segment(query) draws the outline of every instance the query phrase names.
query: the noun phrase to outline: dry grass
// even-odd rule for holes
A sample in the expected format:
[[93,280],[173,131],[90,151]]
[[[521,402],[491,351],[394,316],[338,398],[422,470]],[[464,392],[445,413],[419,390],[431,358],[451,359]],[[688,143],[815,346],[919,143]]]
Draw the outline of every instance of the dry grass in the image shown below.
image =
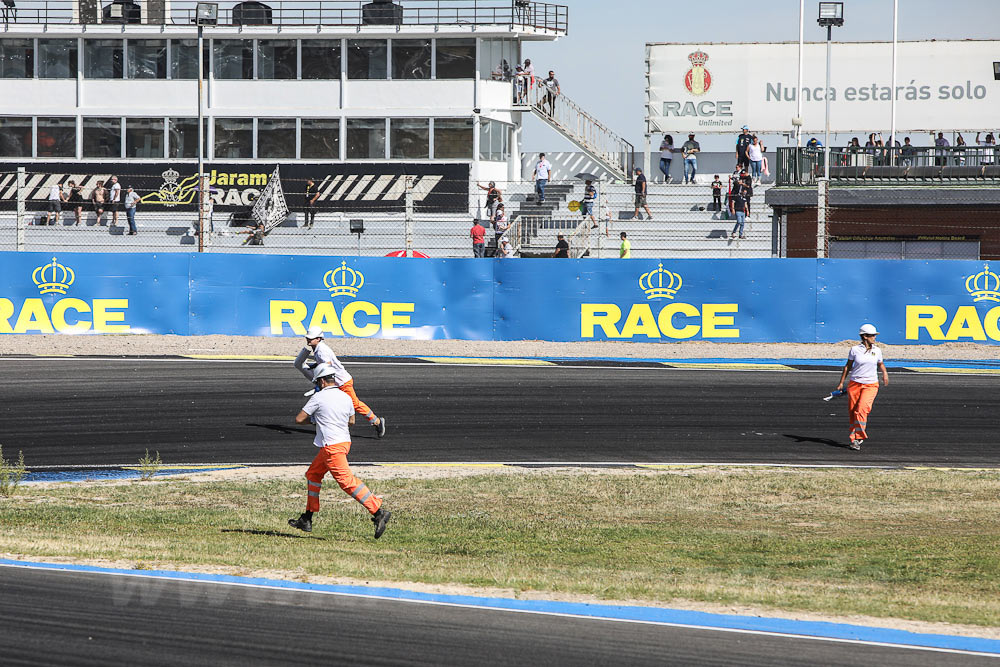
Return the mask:
[[395,513],[385,538],[375,543],[363,511],[328,481],[313,535],[300,534],[285,525],[304,505],[304,483],[287,481],[185,483],[178,480],[113,485],[24,487],[21,496],[0,502],[0,551],[30,556],[127,561],[150,567],[220,566],[283,572],[290,578],[319,575],[429,584],[454,584],[668,603],[679,599],[813,612],[1000,626],[1000,516],[997,512],[1000,476],[990,472],[732,470],[679,474],[517,476],[492,474],[446,479],[398,478],[371,483]]

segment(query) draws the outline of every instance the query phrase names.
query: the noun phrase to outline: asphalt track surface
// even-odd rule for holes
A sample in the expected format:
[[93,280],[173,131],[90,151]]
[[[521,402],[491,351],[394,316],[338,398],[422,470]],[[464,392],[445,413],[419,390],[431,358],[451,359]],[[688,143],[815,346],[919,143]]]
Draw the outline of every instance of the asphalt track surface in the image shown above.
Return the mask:
[[[716,371],[657,368],[492,367],[430,364],[349,363],[359,396],[387,419],[388,436],[379,442],[366,424],[354,427],[353,462],[688,463],[692,462],[994,467],[1000,465],[1000,437],[997,429],[1000,399],[996,377],[892,372],[890,387],[880,390],[869,424],[870,439],[859,453],[847,449],[846,400],[822,401],[840,376],[834,371]],[[308,385],[290,363],[233,363],[186,360],[14,359],[0,359],[0,441],[6,454],[22,450],[29,467],[134,465],[145,450],[158,451],[166,464],[307,462],[313,457],[312,429],[294,425],[293,418],[303,404]]]
[[50,572],[4,567],[0,573],[0,654],[4,665],[233,665],[310,664],[404,665],[848,665],[877,664],[882,666],[997,665],[997,659],[973,655],[762,634],[754,634],[417,603],[391,600],[73,572]]

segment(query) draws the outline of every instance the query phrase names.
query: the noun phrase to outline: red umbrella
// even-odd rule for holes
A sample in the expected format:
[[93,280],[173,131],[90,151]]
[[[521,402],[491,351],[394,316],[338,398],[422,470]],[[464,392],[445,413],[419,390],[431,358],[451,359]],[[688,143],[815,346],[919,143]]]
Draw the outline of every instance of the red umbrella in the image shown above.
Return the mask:
[[[406,257],[406,250],[396,250],[398,251],[393,251],[387,254],[386,257]],[[419,251],[413,250],[411,254],[413,258],[430,258],[429,255],[423,253]]]

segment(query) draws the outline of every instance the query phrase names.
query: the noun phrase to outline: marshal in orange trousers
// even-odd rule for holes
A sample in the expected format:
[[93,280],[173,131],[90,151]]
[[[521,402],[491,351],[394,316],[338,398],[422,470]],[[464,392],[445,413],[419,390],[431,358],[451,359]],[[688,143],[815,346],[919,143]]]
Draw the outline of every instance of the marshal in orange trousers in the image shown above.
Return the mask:
[[848,408],[850,424],[850,438],[851,442],[866,440],[868,436],[866,430],[868,418],[879,388],[879,383],[865,384],[851,381],[847,387],[848,399]]
[[348,395],[352,400],[353,406],[356,413],[366,418],[370,424],[375,424],[376,416],[369,406],[360,400],[355,392],[353,380],[350,380],[337,388]]
[[307,512],[318,512],[320,507],[319,499],[323,477],[329,472],[344,491],[364,506],[371,514],[375,514],[381,506],[382,502],[361,480],[354,476],[347,462],[347,456],[351,445],[349,441],[324,446],[316,456],[305,475],[308,481]]

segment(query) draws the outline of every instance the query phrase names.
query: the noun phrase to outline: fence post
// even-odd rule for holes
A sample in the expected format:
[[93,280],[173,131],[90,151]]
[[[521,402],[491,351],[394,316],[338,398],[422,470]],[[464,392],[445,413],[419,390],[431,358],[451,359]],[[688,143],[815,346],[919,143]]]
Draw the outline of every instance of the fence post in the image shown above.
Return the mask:
[[404,177],[405,179],[405,257],[412,257],[413,237],[414,196],[413,191],[414,177],[408,175]]
[[827,225],[829,198],[829,178],[819,178],[817,184],[817,192],[818,196],[817,207],[817,237],[816,242],[817,258],[826,258],[826,247]]
[[26,211],[25,200],[25,188],[26,174],[25,167],[18,166],[16,176],[16,251],[20,252],[24,251],[25,241],[25,215]]

